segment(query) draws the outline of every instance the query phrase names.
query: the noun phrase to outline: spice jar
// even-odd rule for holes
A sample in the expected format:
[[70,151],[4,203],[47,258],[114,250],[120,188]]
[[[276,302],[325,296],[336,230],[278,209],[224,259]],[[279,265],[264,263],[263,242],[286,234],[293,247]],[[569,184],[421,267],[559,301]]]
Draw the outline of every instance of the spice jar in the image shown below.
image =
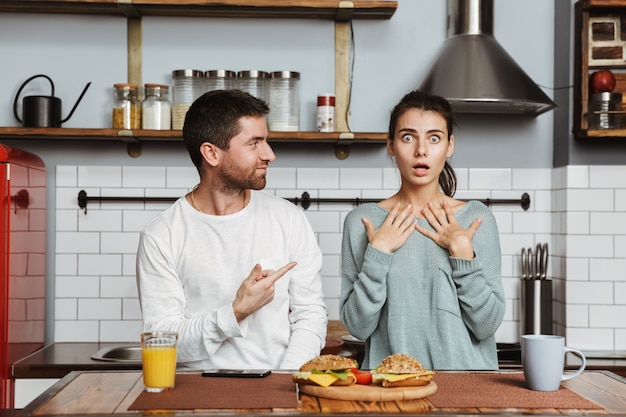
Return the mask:
[[300,73],[292,71],[279,71],[272,72],[270,82],[270,103],[269,101],[270,112],[268,116],[268,124],[271,131],[299,131],[300,119],[300,98],[299,87]]
[[142,103],[142,129],[163,130],[167,130],[171,129],[171,105],[169,101],[169,86],[160,84],[145,84],[145,97]]
[[114,84],[114,100],[112,112],[112,128],[117,129],[141,129],[141,106],[138,97],[138,89],[137,84],[125,83]]
[[250,70],[246,71],[239,71],[237,77],[237,88],[248,93],[269,104],[269,82],[270,80],[268,72],[255,70]]
[[331,94],[322,94],[317,96],[317,101],[316,126],[318,132],[334,132],[335,106],[335,96]]
[[236,79],[236,74],[234,71],[226,70],[211,70],[205,72],[204,77],[204,92],[216,90],[224,90],[233,89]]
[[185,118],[187,111],[193,102],[202,94],[203,88],[202,84],[203,80],[203,72],[199,70],[182,69],[184,70],[173,70],[172,75],[172,129],[179,130],[183,128]]

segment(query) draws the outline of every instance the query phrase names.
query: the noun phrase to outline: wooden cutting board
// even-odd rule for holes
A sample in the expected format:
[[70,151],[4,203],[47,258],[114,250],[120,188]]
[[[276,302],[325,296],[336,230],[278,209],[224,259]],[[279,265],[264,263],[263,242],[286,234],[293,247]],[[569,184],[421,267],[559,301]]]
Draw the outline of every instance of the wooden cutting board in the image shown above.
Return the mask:
[[393,401],[412,400],[426,397],[434,394],[437,390],[437,384],[432,380],[428,385],[412,387],[399,387],[385,388],[379,385],[364,385],[356,384],[348,386],[330,386],[325,388],[317,385],[299,384],[299,388],[300,392],[316,397],[341,400],[356,401]]

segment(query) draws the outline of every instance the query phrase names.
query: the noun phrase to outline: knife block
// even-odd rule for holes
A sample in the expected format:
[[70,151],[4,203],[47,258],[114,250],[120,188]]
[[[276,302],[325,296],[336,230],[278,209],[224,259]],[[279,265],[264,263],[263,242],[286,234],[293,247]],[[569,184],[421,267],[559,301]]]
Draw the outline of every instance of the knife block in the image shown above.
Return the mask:
[[553,317],[552,304],[552,280],[546,279],[521,279],[520,316],[520,335],[529,334],[553,334],[552,321]]

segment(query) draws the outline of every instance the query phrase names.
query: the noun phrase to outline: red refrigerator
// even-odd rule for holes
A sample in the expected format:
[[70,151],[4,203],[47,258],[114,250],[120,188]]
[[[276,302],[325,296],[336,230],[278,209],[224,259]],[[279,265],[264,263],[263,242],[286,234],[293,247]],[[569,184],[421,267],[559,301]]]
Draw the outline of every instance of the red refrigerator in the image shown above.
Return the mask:
[[45,310],[46,203],[46,172],[44,163],[39,157],[28,152],[0,144],[0,373],[0,408],[13,408],[13,400],[14,382],[12,378],[12,366],[15,362],[44,346]]

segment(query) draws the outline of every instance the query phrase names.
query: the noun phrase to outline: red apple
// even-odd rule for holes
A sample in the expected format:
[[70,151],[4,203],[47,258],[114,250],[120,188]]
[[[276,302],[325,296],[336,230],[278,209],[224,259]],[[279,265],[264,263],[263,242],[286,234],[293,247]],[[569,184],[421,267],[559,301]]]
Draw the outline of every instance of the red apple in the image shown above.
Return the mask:
[[614,74],[609,70],[600,70],[591,74],[591,88],[593,93],[612,92],[616,84],[616,80]]

